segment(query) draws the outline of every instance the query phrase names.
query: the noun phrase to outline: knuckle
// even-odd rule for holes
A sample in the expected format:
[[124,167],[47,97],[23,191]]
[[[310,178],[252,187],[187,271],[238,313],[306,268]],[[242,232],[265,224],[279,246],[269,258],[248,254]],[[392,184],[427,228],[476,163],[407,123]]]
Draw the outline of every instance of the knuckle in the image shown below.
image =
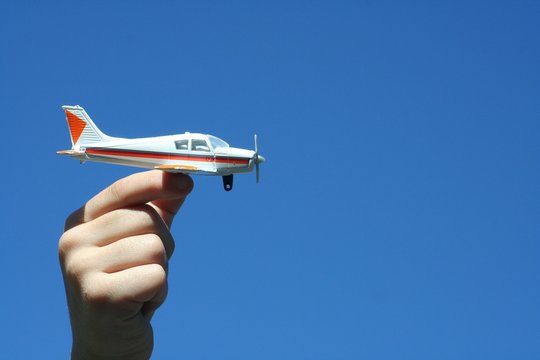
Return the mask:
[[141,228],[145,231],[149,233],[153,233],[162,231],[166,228],[160,216],[155,209],[148,205],[142,205],[130,208],[131,216],[131,221],[136,222],[137,226]]
[[158,264],[152,264],[148,266],[147,273],[148,278],[152,280],[156,285],[162,286],[166,283],[167,279],[167,275],[166,271],[163,266],[162,266]]
[[73,231],[69,230],[68,230],[60,237],[58,245],[58,248],[60,259],[65,259],[70,252],[77,246],[78,241],[78,237],[76,237]]
[[78,252],[73,252],[64,258],[64,269],[65,273],[69,278],[74,279],[80,280],[92,267],[92,256],[86,251],[76,251]]
[[[129,216],[136,222],[142,224],[147,227],[153,225],[157,220],[156,216],[159,216],[154,209],[147,205],[137,205],[139,206],[134,206],[124,209],[128,211]],[[125,213],[120,215],[125,216]]]
[[162,224],[162,220],[160,216],[155,209],[148,205],[145,205],[141,207],[141,211],[146,214],[146,215],[148,219],[153,225]]
[[73,261],[69,256],[64,262],[64,272],[67,277],[71,279],[78,279],[82,273],[82,269],[78,266],[77,262]]
[[143,237],[143,246],[145,250],[149,257],[153,259],[157,259],[162,260],[165,256],[165,249],[162,241],[160,237],[156,234],[148,234]]

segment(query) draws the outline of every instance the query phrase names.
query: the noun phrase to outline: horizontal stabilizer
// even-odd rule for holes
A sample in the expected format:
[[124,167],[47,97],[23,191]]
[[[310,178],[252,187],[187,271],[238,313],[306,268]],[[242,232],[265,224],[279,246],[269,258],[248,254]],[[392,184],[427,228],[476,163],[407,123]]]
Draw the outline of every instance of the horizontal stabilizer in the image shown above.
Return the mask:
[[60,155],[69,155],[71,156],[82,155],[85,153],[83,152],[72,150],[61,150],[56,152],[56,153]]

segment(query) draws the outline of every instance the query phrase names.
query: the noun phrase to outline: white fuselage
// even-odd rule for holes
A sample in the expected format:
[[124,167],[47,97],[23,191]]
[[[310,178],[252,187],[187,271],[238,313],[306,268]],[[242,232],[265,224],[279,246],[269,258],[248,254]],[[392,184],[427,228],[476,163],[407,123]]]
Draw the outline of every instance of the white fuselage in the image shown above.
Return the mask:
[[115,138],[108,141],[96,142],[79,146],[74,146],[72,156],[84,161],[92,161],[146,168],[159,168],[166,171],[194,173],[223,176],[235,173],[250,172],[253,168],[255,151],[230,147],[223,141],[210,135],[186,133],[185,134],[146,138],[131,139]]

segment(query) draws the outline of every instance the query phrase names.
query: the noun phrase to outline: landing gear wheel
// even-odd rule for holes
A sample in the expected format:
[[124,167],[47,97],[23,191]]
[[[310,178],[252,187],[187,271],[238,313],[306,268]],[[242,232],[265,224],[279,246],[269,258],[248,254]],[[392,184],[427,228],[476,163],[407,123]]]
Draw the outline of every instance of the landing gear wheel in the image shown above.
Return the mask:
[[223,183],[225,191],[231,191],[233,187],[233,174],[230,175],[224,176],[223,177]]

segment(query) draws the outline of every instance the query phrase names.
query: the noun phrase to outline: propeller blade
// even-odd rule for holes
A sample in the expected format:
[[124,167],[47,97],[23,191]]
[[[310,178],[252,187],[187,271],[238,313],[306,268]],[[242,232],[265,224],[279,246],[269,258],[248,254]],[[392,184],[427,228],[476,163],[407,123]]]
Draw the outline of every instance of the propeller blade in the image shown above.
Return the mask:
[[258,147],[257,134],[254,134],[254,138],[255,150],[254,159],[256,170],[256,182],[259,183],[260,177],[260,171],[259,167],[260,161],[258,153]]
[[256,183],[259,183],[260,176],[259,163],[257,160],[256,165]]

